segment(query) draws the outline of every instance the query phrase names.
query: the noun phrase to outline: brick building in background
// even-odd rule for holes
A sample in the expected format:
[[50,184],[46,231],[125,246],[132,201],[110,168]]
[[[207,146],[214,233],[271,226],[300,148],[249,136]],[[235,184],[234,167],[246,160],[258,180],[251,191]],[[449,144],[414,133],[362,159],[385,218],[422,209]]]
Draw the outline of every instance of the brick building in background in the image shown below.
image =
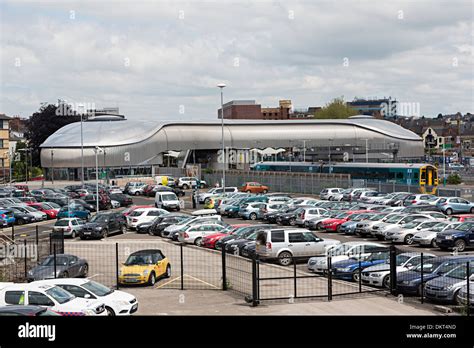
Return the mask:
[[9,117],[4,114],[0,114],[0,176],[5,179],[9,176],[9,168],[10,164],[9,151],[9,141],[10,135],[9,122],[11,121],[11,117]]

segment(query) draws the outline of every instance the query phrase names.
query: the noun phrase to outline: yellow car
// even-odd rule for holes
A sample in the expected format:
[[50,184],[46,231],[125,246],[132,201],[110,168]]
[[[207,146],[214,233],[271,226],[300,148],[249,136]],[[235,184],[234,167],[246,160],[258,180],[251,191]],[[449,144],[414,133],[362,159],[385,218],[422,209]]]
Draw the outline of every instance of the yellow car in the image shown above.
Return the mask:
[[215,204],[215,202],[214,198],[207,198],[205,201],[204,205],[204,209],[213,209]]
[[129,255],[126,261],[121,268],[119,272],[119,284],[125,285],[136,284],[143,284],[154,285],[159,278],[169,278],[171,275],[171,266],[169,261],[159,249],[149,249],[147,250],[140,250]]

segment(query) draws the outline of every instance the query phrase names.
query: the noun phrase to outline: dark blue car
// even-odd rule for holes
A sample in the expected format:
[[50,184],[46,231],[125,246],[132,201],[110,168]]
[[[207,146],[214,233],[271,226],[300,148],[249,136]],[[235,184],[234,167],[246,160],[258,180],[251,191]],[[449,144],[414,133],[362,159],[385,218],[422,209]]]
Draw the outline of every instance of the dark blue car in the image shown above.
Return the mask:
[[437,245],[442,249],[455,249],[460,252],[464,251],[467,247],[474,246],[474,222],[463,222],[454,229],[442,232],[437,234],[436,241]]
[[389,250],[385,251],[380,251],[371,253],[367,258],[360,260],[356,258],[351,258],[347,260],[336,262],[332,265],[334,277],[339,279],[348,280],[359,281],[359,268],[361,271],[365,268],[379,264],[385,263],[389,257]]
[[[460,264],[474,259],[474,256],[466,257],[468,256],[450,256],[446,257],[441,257],[428,260],[423,264],[423,284],[430,280],[434,279],[443,275],[456,267]],[[397,274],[397,291],[402,294],[421,295],[422,291],[422,283],[421,270],[422,272],[421,264],[409,271],[403,272]]]

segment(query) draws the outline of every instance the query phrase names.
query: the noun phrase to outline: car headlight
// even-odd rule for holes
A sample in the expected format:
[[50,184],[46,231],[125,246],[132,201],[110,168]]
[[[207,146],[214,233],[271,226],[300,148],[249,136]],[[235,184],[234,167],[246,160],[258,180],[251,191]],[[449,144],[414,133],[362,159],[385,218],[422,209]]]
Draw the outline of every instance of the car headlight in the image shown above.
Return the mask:
[[101,231],[102,229],[102,227],[97,227],[95,228],[97,231]]
[[404,285],[409,285],[410,283],[410,281],[409,280],[405,280],[400,283]]
[[453,236],[452,235],[449,235],[445,236],[445,239],[450,240],[454,239],[453,238]]
[[144,270],[143,273],[143,275],[147,276],[149,274],[149,270]]
[[446,290],[452,290],[454,288],[454,284],[450,285],[449,284],[446,288]]
[[342,272],[351,272],[351,268],[347,267],[345,268],[337,268],[337,271]]
[[380,277],[383,275],[380,273],[370,273],[370,277]]

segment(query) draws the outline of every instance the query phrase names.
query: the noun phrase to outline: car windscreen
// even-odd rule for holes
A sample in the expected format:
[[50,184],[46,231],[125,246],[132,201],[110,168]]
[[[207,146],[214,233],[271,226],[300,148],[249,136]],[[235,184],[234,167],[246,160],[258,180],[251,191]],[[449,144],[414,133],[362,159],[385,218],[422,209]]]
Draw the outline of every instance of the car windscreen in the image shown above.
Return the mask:
[[82,287],[87,290],[98,296],[105,296],[112,293],[114,290],[111,289],[101,284],[94,281],[87,281],[89,282],[83,284]]
[[45,291],[47,295],[51,296],[54,299],[59,303],[62,304],[70,301],[75,298],[75,296],[63,289],[57,286],[55,286]]
[[136,255],[131,255],[129,256],[124,264],[127,266],[136,265],[148,265],[153,264],[152,255],[148,255],[142,254],[144,255],[138,254]]
[[104,222],[109,219],[109,215],[107,214],[97,214],[99,215],[95,215],[90,221],[91,222]]
[[177,200],[177,199],[176,195],[172,194],[162,194],[161,197],[162,201],[172,201]]
[[59,220],[55,223],[55,226],[69,226],[69,220],[63,219]]
[[[54,256],[48,256],[47,258],[43,260],[40,264],[40,266],[54,266]],[[67,265],[67,258],[65,257],[60,256],[56,256],[56,264],[57,266],[62,265]]]
[[457,230],[463,231],[467,231],[471,229],[474,224],[473,222],[464,222],[455,228]]
[[[410,256],[404,255],[397,255],[396,258],[396,265],[399,266],[400,266],[406,262],[410,259]],[[389,260],[387,260],[387,263],[389,263]]]

